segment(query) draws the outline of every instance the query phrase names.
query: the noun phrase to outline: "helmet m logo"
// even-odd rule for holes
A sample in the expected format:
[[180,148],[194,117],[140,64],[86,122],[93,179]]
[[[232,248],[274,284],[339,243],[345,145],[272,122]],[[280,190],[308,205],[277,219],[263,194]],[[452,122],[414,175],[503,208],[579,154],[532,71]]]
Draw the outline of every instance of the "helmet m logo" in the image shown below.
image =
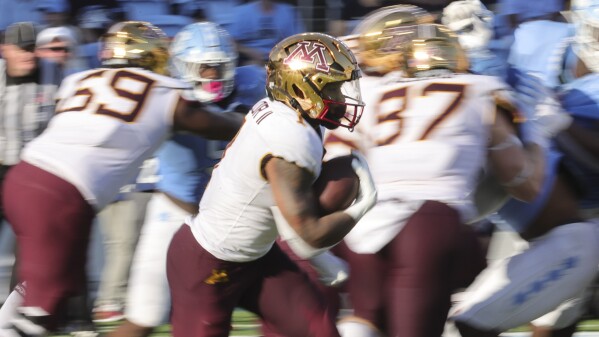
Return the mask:
[[315,64],[316,69],[326,72],[329,72],[330,68],[326,62],[324,51],[326,47],[322,43],[314,42],[303,41],[298,43],[298,47],[288,56],[284,60],[284,64],[288,64],[296,60],[310,63]]

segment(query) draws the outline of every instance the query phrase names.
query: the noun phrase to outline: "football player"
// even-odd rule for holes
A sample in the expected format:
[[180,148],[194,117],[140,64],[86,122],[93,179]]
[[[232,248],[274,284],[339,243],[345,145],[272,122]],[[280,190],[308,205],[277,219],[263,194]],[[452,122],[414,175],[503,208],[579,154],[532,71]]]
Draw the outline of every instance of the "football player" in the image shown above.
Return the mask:
[[[526,319],[536,319],[533,323],[555,336],[570,336],[575,330],[577,321],[583,313],[585,289],[596,276],[597,256],[597,192],[598,153],[594,144],[597,144],[597,115],[596,74],[599,70],[596,62],[597,42],[593,32],[596,28],[593,8],[598,8],[597,2],[573,1],[572,5],[575,27],[574,50],[579,58],[572,68],[543,67],[544,71],[535,73],[538,77],[538,81],[547,86],[558,81],[557,74],[572,72],[577,78],[558,88],[558,97],[562,106],[573,118],[567,128],[556,136],[554,148],[562,152],[560,163],[551,166],[541,194],[533,203],[526,205],[511,200],[499,213],[505,222],[520,232],[524,238],[531,241],[529,249],[486,271],[479,287],[473,287],[467,301],[456,306],[456,319],[466,335],[496,335],[502,331],[526,322]],[[545,99],[553,94],[541,85],[527,91],[532,95]],[[506,272],[518,276],[503,284],[491,281],[493,277]],[[566,49],[556,44],[555,59],[566,60],[569,56],[561,54]],[[515,302],[495,301],[497,296],[513,298]],[[532,70],[525,63],[520,66],[526,71]],[[571,269],[565,261],[575,261]],[[557,307],[554,311],[540,318],[536,318]],[[529,42],[529,49],[536,46],[531,44],[532,38]],[[551,251],[551,259],[547,256],[546,251]],[[558,62],[562,66],[572,64]]]
[[183,93],[191,89],[187,83],[166,76],[168,56],[168,39],[162,31],[149,23],[129,21],[114,24],[103,38],[101,56],[103,67],[72,75],[66,78],[58,92],[57,115],[43,134],[30,143],[24,150],[21,161],[9,174],[3,187],[4,203],[8,218],[15,231],[19,248],[19,278],[24,283],[17,289],[24,289],[23,301],[6,332],[23,336],[42,336],[54,330],[65,313],[64,306],[68,299],[86,291],[86,275],[85,266],[90,229],[95,214],[114,198],[121,187],[137,175],[142,161],[152,155],[172,131],[188,131],[213,139],[230,139],[240,127],[243,118],[237,113],[215,113]]
[[493,13],[485,7],[483,3],[478,0],[461,0],[454,1],[444,8],[441,20],[443,24],[455,32],[458,36],[461,45],[466,52],[470,63],[470,71],[476,74],[494,76],[505,78],[507,65],[504,59],[497,56],[491,48],[490,42],[493,37]]
[[471,195],[481,169],[489,162],[503,187],[519,199],[532,200],[537,195],[544,170],[542,153],[538,144],[531,142],[522,145],[514,125],[518,117],[508,86],[494,77],[466,74],[468,65],[456,35],[445,26],[436,24],[420,24],[414,26],[402,43],[403,62],[396,67],[404,73],[397,77],[385,76],[371,88],[364,116],[359,126],[361,138],[368,144],[364,151],[373,174],[379,195],[377,203],[343,240],[349,249],[344,256],[350,264],[348,288],[355,315],[339,323],[339,329],[343,336],[441,336],[450,304],[450,296],[456,288],[466,286],[485,265],[484,256],[473,231],[466,223],[477,214]]
[[[317,200],[312,191],[312,184],[319,175],[323,154],[322,134],[325,128],[354,128],[360,119],[363,107],[359,85],[360,71],[353,53],[338,39],[319,33],[306,33],[292,36],[281,41],[271,51],[267,65],[267,97],[255,104],[240,131],[228,147],[214,171],[200,202],[198,215],[187,220],[174,236],[167,255],[167,272],[173,307],[171,318],[174,336],[229,336],[232,310],[238,306],[256,313],[280,334],[287,336],[339,336],[335,326],[335,316],[329,313],[320,295],[302,272],[274,242],[279,233],[298,255],[307,258],[338,242],[375,203],[376,195],[367,165],[357,153],[351,165],[361,181],[357,200],[348,208],[320,218],[317,209]],[[275,214],[283,220],[275,222]]]
[[[186,217],[197,213],[199,201],[209,179],[212,168],[221,156],[226,143],[221,141],[212,141],[190,134],[175,134],[161,146],[156,155],[159,163],[157,190],[148,205],[146,218],[136,250],[131,272],[126,305],[126,321],[108,336],[124,336],[129,337],[150,335],[153,329],[166,321],[170,307],[170,298],[166,273],[166,255],[169,243],[176,230],[184,223]],[[262,82],[263,89],[266,76],[252,78],[256,83],[247,83],[249,78],[244,75],[249,65],[236,70],[237,54],[229,33],[214,22],[201,22],[186,26],[176,35],[170,47],[170,75],[181,79],[193,86],[193,98],[207,104],[206,108],[215,111],[234,111],[245,114],[252,107],[239,102],[239,98],[252,99],[254,103],[265,96],[264,91],[252,90]]]

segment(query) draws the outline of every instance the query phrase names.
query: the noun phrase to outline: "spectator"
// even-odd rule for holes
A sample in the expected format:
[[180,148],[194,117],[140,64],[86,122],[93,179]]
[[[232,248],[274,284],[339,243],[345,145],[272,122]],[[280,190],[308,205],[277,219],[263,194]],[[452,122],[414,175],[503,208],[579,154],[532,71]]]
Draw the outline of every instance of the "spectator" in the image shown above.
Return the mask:
[[49,27],[64,26],[69,20],[70,14],[70,6],[67,0],[40,0],[37,9],[42,12],[42,24]]
[[229,31],[237,43],[240,56],[240,65],[253,64],[264,65],[268,57],[268,54],[275,44],[287,37],[296,34],[304,32],[305,29],[301,18],[293,6],[269,0],[261,0],[238,6],[235,10],[234,19]]
[[36,42],[36,54],[43,63],[54,63],[56,67],[51,67],[54,71],[47,75],[50,82],[59,85],[63,78],[73,73],[84,70],[82,64],[77,64],[76,51],[78,44],[75,33],[69,28],[65,26],[47,28],[41,31],[37,37]]
[[[21,150],[25,144],[41,133],[52,115],[56,86],[49,84],[42,84],[41,72],[34,52],[37,30],[34,24],[30,22],[20,22],[10,25],[6,30],[2,52],[3,58],[0,63],[0,126],[0,185],[4,178],[4,176],[11,167],[18,162]],[[0,220],[3,219],[3,213],[0,208]]]

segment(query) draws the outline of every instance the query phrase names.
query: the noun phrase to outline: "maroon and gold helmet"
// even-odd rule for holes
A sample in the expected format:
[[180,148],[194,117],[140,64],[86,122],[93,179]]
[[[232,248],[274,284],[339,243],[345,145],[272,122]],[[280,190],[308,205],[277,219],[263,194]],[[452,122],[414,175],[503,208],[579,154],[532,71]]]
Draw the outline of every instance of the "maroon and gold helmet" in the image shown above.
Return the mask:
[[272,99],[281,102],[330,128],[340,126],[352,129],[359,121],[364,105],[362,101],[359,84],[360,70],[354,55],[345,44],[336,38],[323,33],[304,33],[291,36],[278,43],[271,51],[267,65],[267,92]]

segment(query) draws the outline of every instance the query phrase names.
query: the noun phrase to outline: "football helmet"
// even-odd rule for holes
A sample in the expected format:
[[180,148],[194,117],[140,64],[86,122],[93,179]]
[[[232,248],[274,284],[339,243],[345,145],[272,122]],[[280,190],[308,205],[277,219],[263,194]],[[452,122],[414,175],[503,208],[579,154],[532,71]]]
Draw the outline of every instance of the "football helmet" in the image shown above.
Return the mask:
[[413,31],[413,26],[420,23],[433,23],[434,17],[422,8],[411,5],[395,5],[381,8],[368,14],[355,28],[351,36],[357,36],[357,49],[356,55],[363,71],[368,74],[385,74],[397,69],[401,64],[402,56],[400,52],[402,44],[411,39],[410,35]]
[[136,21],[127,21],[114,24],[101,39],[100,57],[102,65],[110,67],[140,67],[163,75],[167,74],[168,50],[168,39],[164,32],[157,27],[148,22]]
[[[234,88],[235,69],[238,55],[231,38],[227,31],[214,22],[200,22],[185,26],[181,31],[177,33],[171,45],[170,52],[171,56],[170,63],[171,74],[194,85],[194,95],[200,102],[217,102],[228,96]],[[212,69],[212,75],[205,75],[208,69]]]
[[575,37],[574,50],[579,58],[583,61],[587,68],[593,72],[599,72],[599,0],[572,0],[571,5],[572,19],[575,29]]
[[270,98],[281,102],[313,119],[317,120],[327,128],[334,128],[340,126],[352,129],[359,121],[364,107],[359,86],[360,70],[354,55],[345,44],[336,38],[323,33],[304,33],[291,36],[278,43],[271,51],[267,63],[267,92]]
[[415,27],[413,37],[411,41],[405,45],[404,53],[406,73],[408,77],[422,77],[431,76],[435,74],[434,70],[440,70],[445,69],[454,72],[466,72],[469,66],[467,58],[463,50],[455,33],[444,25],[438,24],[420,24]]
[[444,8],[441,22],[456,33],[463,48],[467,52],[473,52],[479,50],[487,49],[487,45],[493,35],[493,26],[492,28],[493,13],[487,9],[480,0],[461,0],[454,1]]

